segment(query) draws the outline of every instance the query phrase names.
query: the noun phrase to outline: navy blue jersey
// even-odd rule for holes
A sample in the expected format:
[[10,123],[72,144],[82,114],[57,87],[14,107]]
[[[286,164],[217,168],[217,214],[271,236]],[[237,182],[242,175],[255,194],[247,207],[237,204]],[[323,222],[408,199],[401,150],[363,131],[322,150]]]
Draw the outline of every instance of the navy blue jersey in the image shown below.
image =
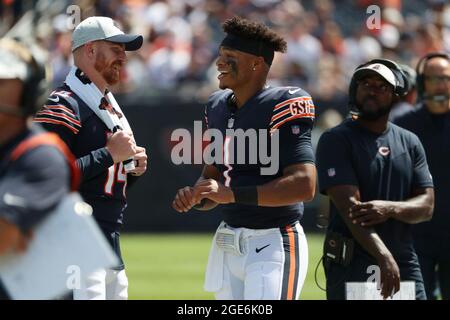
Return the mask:
[[450,185],[450,171],[449,167],[450,159],[450,113],[438,115],[434,115],[429,112],[425,106],[422,105],[407,113],[395,119],[394,123],[414,133],[418,136],[424,147],[426,153],[427,161],[434,179],[435,191],[435,204],[433,218],[429,221],[414,226],[414,232],[430,236],[445,235],[449,238],[450,222],[450,199],[449,195]]
[[[314,116],[314,105],[310,96],[303,89],[292,87],[266,87],[252,97],[240,108],[236,108],[230,101],[232,94],[232,90],[222,90],[211,95],[205,110],[205,118],[209,129],[218,129],[222,134],[224,141],[220,141],[224,146],[224,162],[214,164],[222,174],[224,184],[231,187],[242,186],[255,186],[262,185],[282,176],[284,168],[293,164],[309,162],[315,162],[310,139]],[[223,209],[224,221],[234,227],[245,227],[255,229],[281,227],[300,219],[303,212],[303,203],[279,207],[268,207],[244,205],[234,203],[225,205]],[[261,129],[266,135],[258,135],[256,140],[247,139],[240,142],[235,139],[234,148],[230,150],[231,146],[226,129],[241,129],[245,132],[251,129],[255,129],[259,133]],[[279,159],[279,167],[271,174],[262,174],[261,169],[272,166],[266,163],[259,156],[263,141],[268,148],[268,154]],[[279,136],[279,154],[271,150],[271,136],[277,129]],[[240,156],[239,147],[245,151],[244,161],[239,161]],[[257,150],[255,154],[251,154],[250,150]]]
[[[363,128],[355,121],[347,120],[338,126],[325,132],[320,138],[317,151],[317,162],[320,192],[324,194],[331,187],[339,185],[351,185],[359,187],[362,202],[374,200],[405,201],[413,196],[412,192],[419,188],[433,187],[432,179],[427,164],[424,149],[416,135],[391,123],[383,134],[375,134]],[[400,266],[417,260],[413,246],[411,230],[412,225],[393,219],[388,220],[373,227],[391,252]],[[329,230],[338,232],[348,237],[353,237],[334,204],[330,201],[330,221]]]
[[69,166],[65,157],[56,147],[49,145],[42,145],[26,150],[16,159],[12,159],[11,154],[21,142],[45,131],[37,125],[26,130],[5,145],[0,146],[0,217],[5,219],[16,225],[23,231],[27,231],[33,227],[55,208],[60,201],[70,190],[71,180]]
[[107,138],[111,132],[101,120],[68,86],[64,84],[53,92],[48,99],[46,105],[37,113],[34,121],[40,123],[49,131],[57,133],[66,143],[77,159],[77,164],[81,171],[82,179],[79,191],[85,201],[93,207],[93,215],[100,224],[106,224],[110,226],[120,226],[123,221],[123,213],[126,207],[126,194],[127,178],[122,163],[114,164],[111,156],[106,148]]

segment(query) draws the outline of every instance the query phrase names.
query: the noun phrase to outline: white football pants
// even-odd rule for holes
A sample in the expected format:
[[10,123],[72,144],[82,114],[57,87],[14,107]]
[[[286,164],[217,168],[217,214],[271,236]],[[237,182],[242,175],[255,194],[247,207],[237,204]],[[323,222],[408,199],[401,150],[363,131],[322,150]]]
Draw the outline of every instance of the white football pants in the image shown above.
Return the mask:
[[[243,248],[243,255],[238,255],[228,252],[223,252],[223,265],[216,265],[215,268],[223,268],[223,276],[220,289],[215,292],[216,299],[223,300],[291,300],[298,299],[306,277],[308,265],[308,249],[307,242],[302,226],[298,222],[287,227],[260,230],[241,228],[234,228],[242,230],[241,237],[241,248]],[[213,244],[212,250],[222,250]]]
[[74,300],[128,300],[128,281],[125,270],[101,269],[91,274],[81,282],[81,288],[73,290],[73,296]]

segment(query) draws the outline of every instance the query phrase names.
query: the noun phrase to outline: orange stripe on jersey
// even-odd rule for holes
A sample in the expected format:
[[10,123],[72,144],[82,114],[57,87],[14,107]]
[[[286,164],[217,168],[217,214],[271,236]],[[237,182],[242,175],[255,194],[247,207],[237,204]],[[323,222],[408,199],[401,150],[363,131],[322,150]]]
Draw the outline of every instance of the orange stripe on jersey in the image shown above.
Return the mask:
[[287,292],[287,300],[294,300],[295,298],[294,287],[295,282],[296,262],[295,255],[296,245],[295,240],[294,233],[291,227],[289,225],[286,229],[288,235],[290,251],[290,259],[289,276]]
[[63,125],[68,128],[74,133],[77,134],[79,130],[73,127],[67,123],[66,122],[48,118],[44,117],[38,117],[40,118],[35,118],[34,117],[33,122],[41,123],[45,123],[58,124]]
[[41,111],[47,109],[55,110],[59,110],[64,111],[70,114],[71,116],[72,114],[75,119],[76,117],[76,116],[74,112],[70,109],[62,105],[45,105],[43,109],[41,109]]
[[39,111],[36,115],[48,115],[64,119],[72,123],[77,126],[81,127],[81,123],[79,121],[72,118],[64,114],[59,112],[55,112],[48,110],[41,110],[43,111]]
[[293,116],[290,117],[274,125],[271,129],[271,131],[272,131],[279,128],[280,126],[289,121],[300,118],[309,118],[314,119],[314,114],[310,114],[312,113],[308,114],[301,114]]
[[302,96],[304,97],[298,97],[287,100],[284,101],[276,105],[273,110],[274,112],[279,109],[288,104],[290,104],[297,101],[306,101],[310,100],[312,101],[311,97],[307,96]]
[[76,165],[76,160],[75,158],[67,146],[61,139],[57,134],[53,133],[46,132],[32,137],[28,139],[21,142],[13,151],[10,158],[14,161],[27,151],[35,148],[42,145],[48,145],[52,146],[56,148],[64,155],[66,159],[69,164],[71,175],[71,190],[73,191],[77,190],[80,182],[81,176],[80,171]]
[[270,125],[275,121],[280,118],[291,112],[290,109],[287,109],[283,111],[278,113],[279,114],[275,115],[272,117]]
[[[291,112],[292,114],[292,112],[290,109],[290,108],[283,111],[278,112],[278,114],[273,115],[273,116],[271,120],[270,125],[275,121],[282,117]],[[312,114],[314,118],[314,107],[312,108],[309,107],[309,111],[312,111],[308,113],[300,113],[298,114],[302,114],[311,115]],[[297,113],[296,115],[298,115]]]

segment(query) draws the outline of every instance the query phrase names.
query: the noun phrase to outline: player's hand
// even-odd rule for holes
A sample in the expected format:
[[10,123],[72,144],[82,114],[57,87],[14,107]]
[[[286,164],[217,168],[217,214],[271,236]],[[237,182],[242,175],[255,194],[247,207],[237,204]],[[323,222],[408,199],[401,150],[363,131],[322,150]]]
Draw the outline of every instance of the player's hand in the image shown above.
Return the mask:
[[177,211],[181,213],[189,211],[193,206],[200,202],[200,200],[195,192],[194,188],[192,187],[186,186],[185,188],[179,189],[172,203],[172,207]]
[[139,176],[145,173],[147,169],[147,158],[146,149],[142,147],[137,146],[136,149],[136,153],[133,158],[135,162],[135,169],[129,172],[130,173],[136,176]]
[[384,299],[391,297],[400,290],[400,273],[399,268],[393,256],[389,252],[389,254],[385,256],[378,262],[380,269],[381,294]]
[[364,227],[368,227],[385,222],[386,220],[390,218],[391,214],[394,210],[391,205],[384,201],[374,200],[376,201],[363,202],[353,205],[349,210],[349,216],[353,223],[360,225]]
[[199,182],[195,185],[195,191],[199,193],[200,199],[206,198],[211,200],[219,204],[224,204],[231,203],[235,201],[233,192],[232,192],[231,188],[225,186],[219,182],[213,179],[206,179]]
[[137,147],[133,138],[132,134],[120,130],[111,135],[107,142],[106,147],[108,151],[111,155],[113,159],[114,163],[118,163],[133,157],[137,152]]
[[31,231],[27,234],[23,234],[17,226],[3,219],[0,219],[0,256],[10,251],[15,252],[23,252],[25,251],[32,236]]

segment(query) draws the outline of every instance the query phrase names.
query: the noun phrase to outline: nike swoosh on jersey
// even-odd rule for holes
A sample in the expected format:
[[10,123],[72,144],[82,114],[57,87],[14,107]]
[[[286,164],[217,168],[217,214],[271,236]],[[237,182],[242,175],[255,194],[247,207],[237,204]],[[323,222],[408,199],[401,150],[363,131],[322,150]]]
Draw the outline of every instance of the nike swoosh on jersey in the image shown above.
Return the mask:
[[288,90],[289,94],[293,94],[301,90],[302,89],[298,88],[293,90],[292,89]]
[[59,102],[59,97],[58,96],[55,98],[50,98],[50,97],[47,99],[56,103]]

